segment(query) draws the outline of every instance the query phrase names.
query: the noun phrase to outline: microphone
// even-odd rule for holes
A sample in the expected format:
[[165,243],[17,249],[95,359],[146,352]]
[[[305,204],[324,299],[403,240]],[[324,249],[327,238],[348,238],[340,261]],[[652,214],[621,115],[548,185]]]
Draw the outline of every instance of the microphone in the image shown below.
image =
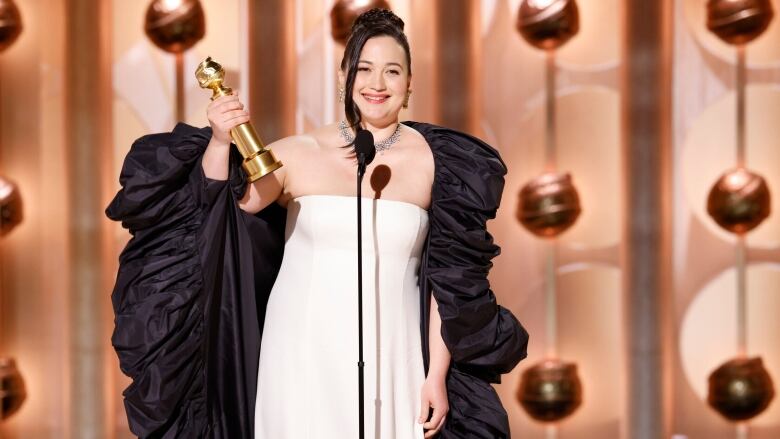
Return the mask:
[[367,165],[371,163],[375,157],[376,151],[373,139],[373,135],[369,130],[361,129],[357,131],[354,142],[354,149],[358,160],[356,200],[357,208],[357,270],[358,292],[358,371],[359,403],[358,407],[359,433],[359,438],[364,439],[365,435],[364,406],[365,395],[364,394],[364,368],[365,364],[363,360],[363,333],[362,270],[362,203],[361,184]]
[[376,150],[374,144],[373,135],[369,130],[361,129],[357,132],[354,143],[355,150],[358,160],[358,170],[361,177],[364,173],[366,168],[373,160],[376,154]]

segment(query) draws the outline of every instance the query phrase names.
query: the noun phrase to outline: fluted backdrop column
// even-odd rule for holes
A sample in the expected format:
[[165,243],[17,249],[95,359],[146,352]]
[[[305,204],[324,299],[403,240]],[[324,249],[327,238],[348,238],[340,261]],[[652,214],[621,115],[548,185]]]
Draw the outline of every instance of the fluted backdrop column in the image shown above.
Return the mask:
[[436,26],[436,48],[435,52],[436,84],[437,114],[434,121],[450,128],[464,131],[479,136],[479,120],[481,115],[479,82],[480,66],[482,62],[479,40],[480,36],[480,2],[468,0],[434,0]]
[[295,107],[296,103],[295,86],[297,81],[294,18],[294,9],[296,2],[288,0],[258,0],[249,2],[248,32],[249,44],[249,112],[263,142],[269,143],[282,137],[294,134],[295,128]]
[[624,293],[626,334],[628,411],[625,437],[633,439],[660,439],[668,437],[668,396],[667,385],[670,309],[670,234],[671,176],[670,143],[671,49],[670,0],[628,0],[624,2],[625,14],[624,26],[623,127],[625,188]]
[[99,0],[67,0],[65,108],[68,196],[70,207],[66,214],[69,225],[70,255],[72,269],[68,312],[71,325],[69,410],[72,437],[101,439],[113,437],[110,427],[113,423],[113,412],[110,381],[111,354],[110,337],[111,332],[110,287],[109,271],[113,254],[107,244],[105,229],[110,226],[103,213],[111,185],[106,184],[113,169],[110,158],[111,89],[108,27],[111,23],[109,12],[110,2]]

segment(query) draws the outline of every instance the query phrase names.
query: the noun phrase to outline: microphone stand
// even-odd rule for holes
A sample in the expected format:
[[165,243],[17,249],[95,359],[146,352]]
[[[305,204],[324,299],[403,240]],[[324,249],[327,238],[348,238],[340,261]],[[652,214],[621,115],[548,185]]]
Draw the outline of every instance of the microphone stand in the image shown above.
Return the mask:
[[364,372],[363,349],[363,324],[362,301],[362,183],[362,179],[366,170],[365,155],[358,154],[358,161],[357,186],[357,232],[358,240],[357,244],[358,272],[358,319],[359,351],[358,372],[359,394],[359,438],[364,439],[365,435],[364,420]]

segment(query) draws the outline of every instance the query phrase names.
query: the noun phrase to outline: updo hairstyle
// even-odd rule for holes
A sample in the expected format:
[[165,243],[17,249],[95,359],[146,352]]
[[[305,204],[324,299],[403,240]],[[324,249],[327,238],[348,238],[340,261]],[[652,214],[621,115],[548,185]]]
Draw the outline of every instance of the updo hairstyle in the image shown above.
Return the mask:
[[353,90],[360,54],[366,42],[371,38],[379,36],[389,36],[396,40],[403,48],[405,52],[409,75],[411,75],[411,61],[410,50],[407,38],[403,31],[405,26],[403,20],[389,10],[376,8],[365,12],[358,16],[353,23],[340,66],[341,70],[346,72],[346,77],[344,101],[346,119],[350,127],[357,130],[362,120],[362,116],[352,97]]

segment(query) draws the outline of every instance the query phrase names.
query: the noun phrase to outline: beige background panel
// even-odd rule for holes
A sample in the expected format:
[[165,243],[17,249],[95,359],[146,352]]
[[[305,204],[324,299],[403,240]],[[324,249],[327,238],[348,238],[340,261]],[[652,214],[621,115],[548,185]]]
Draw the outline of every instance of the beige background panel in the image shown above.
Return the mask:
[[[559,269],[558,282],[558,335],[559,357],[565,361],[577,363],[579,375],[583,386],[583,404],[573,415],[559,423],[559,438],[619,438],[624,397],[623,346],[621,313],[620,272],[617,268],[593,264],[579,264]],[[544,342],[538,332],[532,334],[530,354],[511,375],[505,376],[503,384],[498,387],[498,392],[509,414],[513,436],[532,438],[545,437],[544,425],[533,420],[523,411],[515,397],[521,373],[544,358]],[[523,320],[524,324],[544,328],[544,305],[543,284],[533,284],[532,297],[522,306],[526,311],[535,309],[536,318]]]
[[[713,184],[725,171],[734,167],[736,163],[735,116],[736,112],[735,93],[731,92],[709,107],[693,122],[682,151],[681,162],[684,193],[691,211],[715,235],[728,242],[735,242],[735,237],[718,226],[709,216],[706,211],[707,196]],[[768,85],[753,85],[748,87],[747,98],[747,120],[746,167],[764,177],[772,195],[773,213],[762,224],[747,235],[747,242],[751,247],[764,248],[778,248],[780,244],[780,217],[777,213],[778,196],[780,192],[780,149],[777,144],[780,133],[780,88]]]
[[[700,290],[688,307],[680,325],[679,352],[687,383],[699,398],[702,404],[706,404],[707,388],[707,378],[713,370],[736,355],[736,269],[732,268],[718,275]],[[760,264],[747,266],[748,340],[748,356],[761,356],[777,390],[780,378],[780,322],[777,318],[777,311],[780,307],[780,264]],[[757,426],[780,426],[780,403],[775,399],[766,411],[750,422]]]

